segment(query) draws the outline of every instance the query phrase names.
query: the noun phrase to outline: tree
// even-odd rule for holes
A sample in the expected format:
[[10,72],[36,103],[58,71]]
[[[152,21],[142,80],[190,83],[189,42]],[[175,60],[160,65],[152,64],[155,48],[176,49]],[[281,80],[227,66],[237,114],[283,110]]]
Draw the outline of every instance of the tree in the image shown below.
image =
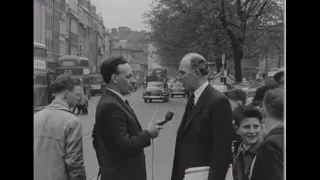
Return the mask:
[[154,44],[163,64],[168,65],[177,65],[181,58],[185,53],[193,51],[198,53],[210,60],[217,60],[216,63],[219,64],[219,56],[226,50],[234,62],[236,82],[242,82],[242,75],[241,62],[243,58],[252,58],[266,51],[271,42],[269,42],[269,33],[275,26],[283,21],[283,0],[217,0],[213,1],[207,0],[157,0],[152,6],[150,11],[145,14],[147,22],[151,29],[151,39]]

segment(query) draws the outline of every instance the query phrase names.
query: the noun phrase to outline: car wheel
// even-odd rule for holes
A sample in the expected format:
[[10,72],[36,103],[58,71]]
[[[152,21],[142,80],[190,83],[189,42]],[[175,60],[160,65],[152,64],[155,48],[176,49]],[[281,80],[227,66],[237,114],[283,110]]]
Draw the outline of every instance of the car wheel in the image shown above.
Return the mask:
[[152,101],[152,99],[149,99],[150,104]]
[[171,94],[171,98],[175,97],[173,96],[175,95]]
[[144,102],[147,103],[149,101],[146,99],[144,99]]

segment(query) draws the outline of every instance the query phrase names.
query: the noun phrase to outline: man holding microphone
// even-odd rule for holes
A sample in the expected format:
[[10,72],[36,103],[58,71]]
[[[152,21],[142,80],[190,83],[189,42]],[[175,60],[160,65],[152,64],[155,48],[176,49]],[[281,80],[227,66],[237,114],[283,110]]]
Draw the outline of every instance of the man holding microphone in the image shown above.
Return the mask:
[[131,68],[127,62],[123,57],[114,57],[104,61],[101,65],[101,74],[106,84],[106,90],[99,101],[96,108],[95,123],[93,130],[93,145],[96,152],[101,174],[101,180],[147,180],[144,148],[145,148],[151,145],[151,139],[158,137],[159,132],[163,127],[156,124],[158,122],[150,124],[146,130],[142,130],[141,126],[136,115],[125,98],[124,96],[128,94],[132,82],[135,82]]

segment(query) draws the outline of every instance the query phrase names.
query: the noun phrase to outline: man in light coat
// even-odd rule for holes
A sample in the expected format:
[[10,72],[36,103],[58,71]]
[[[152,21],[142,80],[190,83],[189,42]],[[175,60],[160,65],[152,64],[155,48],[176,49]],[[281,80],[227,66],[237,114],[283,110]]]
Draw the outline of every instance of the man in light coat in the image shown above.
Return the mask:
[[64,75],[60,75],[52,85],[53,93],[55,93],[55,98],[51,104],[47,106],[41,111],[37,112],[34,116],[34,180],[85,180],[86,176],[83,157],[82,132],[81,124],[79,120],[69,109],[76,104],[77,98],[75,90],[75,82],[70,76]]

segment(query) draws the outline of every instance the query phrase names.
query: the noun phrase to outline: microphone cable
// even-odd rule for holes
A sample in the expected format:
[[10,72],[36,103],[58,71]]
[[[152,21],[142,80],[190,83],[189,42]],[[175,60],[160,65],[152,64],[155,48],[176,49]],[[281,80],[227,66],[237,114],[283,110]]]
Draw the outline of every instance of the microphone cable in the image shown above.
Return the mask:
[[154,141],[152,138],[152,160],[151,158],[152,164],[152,180],[154,180]]
[[[152,169],[152,173],[151,171],[152,175],[152,180],[154,180],[154,139],[151,139],[152,153],[151,161],[152,165],[151,163]],[[151,121],[149,125],[153,123],[157,109],[157,107],[154,111]]]

